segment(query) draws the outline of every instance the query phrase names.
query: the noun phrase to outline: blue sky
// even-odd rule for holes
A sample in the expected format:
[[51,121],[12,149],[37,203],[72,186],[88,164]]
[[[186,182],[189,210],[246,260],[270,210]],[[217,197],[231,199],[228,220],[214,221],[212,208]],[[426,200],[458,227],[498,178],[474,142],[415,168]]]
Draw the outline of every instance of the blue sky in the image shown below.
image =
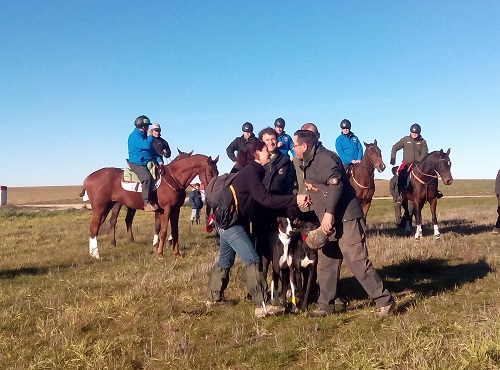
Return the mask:
[[[0,0],[0,185],[12,186],[80,185],[88,174],[102,167],[124,167],[127,156],[127,139],[136,117],[143,114],[162,125],[162,133],[173,148],[220,157],[219,171],[228,172],[232,165],[224,150],[241,131],[241,124],[251,121],[257,131],[273,123],[280,116],[286,120],[286,130],[290,135],[306,121],[318,124],[325,147],[333,150],[341,119],[350,118],[353,132],[363,141],[370,142],[377,139],[387,165],[392,145],[408,133],[411,123],[419,123],[430,150],[451,149],[452,173],[456,179],[493,179],[498,171],[500,104],[500,1],[461,2],[453,1],[162,1],[54,1]],[[379,178],[390,178],[390,171],[386,170]]]

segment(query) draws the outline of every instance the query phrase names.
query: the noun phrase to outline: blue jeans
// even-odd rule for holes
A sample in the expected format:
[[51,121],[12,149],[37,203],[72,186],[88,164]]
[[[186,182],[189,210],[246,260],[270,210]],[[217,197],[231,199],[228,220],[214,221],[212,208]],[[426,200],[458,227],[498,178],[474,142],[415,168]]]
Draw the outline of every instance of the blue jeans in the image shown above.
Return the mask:
[[235,225],[226,230],[219,229],[220,239],[220,253],[218,265],[222,268],[231,268],[235,261],[236,252],[239,255],[245,265],[256,264],[260,264],[260,259],[255,250],[254,246],[249,237],[244,227],[240,225]]

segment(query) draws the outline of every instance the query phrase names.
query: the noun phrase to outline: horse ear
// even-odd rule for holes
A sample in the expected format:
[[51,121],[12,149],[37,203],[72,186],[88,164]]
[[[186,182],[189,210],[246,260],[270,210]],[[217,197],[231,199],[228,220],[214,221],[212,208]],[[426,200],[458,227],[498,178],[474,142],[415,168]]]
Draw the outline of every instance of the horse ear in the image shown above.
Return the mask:
[[214,165],[215,164],[217,163],[219,159],[219,154],[213,161]]
[[443,149],[441,149],[440,152],[441,155],[444,154]]
[[448,149],[446,154],[449,155],[451,150],[451,148]]
[[195,151],[193,150],[187,153],[187,155],[188,153],[190,157],[193,153]]
[[368,147],[368,144],[367,143],[363,141],[363,144],[366,146],[364,147]]
[[179,155],[184,153],[178,148],[177,149]]
[[377,145],[377,140],[375,138],[374,143],[374,145]]

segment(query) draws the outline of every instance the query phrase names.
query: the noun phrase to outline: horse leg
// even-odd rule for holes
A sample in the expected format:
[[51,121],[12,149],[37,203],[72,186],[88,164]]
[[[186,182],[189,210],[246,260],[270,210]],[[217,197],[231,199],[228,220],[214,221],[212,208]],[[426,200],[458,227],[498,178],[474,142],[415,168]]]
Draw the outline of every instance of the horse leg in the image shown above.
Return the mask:
[[421,202],[415,202],[415,200],[413,206],[413,210],[415,217],[416,226],[415,239],[417,240],[423,235],[422,232],[422,219],[421,212],[423,205],[419,203]]
[[90,227],[89,250],[90,255],[95,258],[100,258],[98,247],[97,238],[98,232],[101,226],[104,222],[108,214],[113,207],[115,203],[112,203],[105,206],[103,210],[101,207],[94,207],[92,204],[93,213],[91,222]]
[[157,254],[160,259],[163,259],[163,250],[165,242],[167,231],[169,218],[170,210],[169,208],[164,208],[164,212],[163,213],[159,215],[161,226],[159,234],[159,237],[157,250]]
[[[159,235],[161,228],[161,221],[160,214],[159,212],[155,212],[155,228],[153,240],[153,246],[155,246],[158,244],[159,240]],[[168,225],[167,226],[168,228]]]
[[177,257],[182,257],[182,256],[179,250],[179,241],[178,243],[179,237],[178,223],[179,219],[180,209],[173,209],[171,210],[170,219],[171,230],[172,242],[172,246],[174,254]]
[[133,232],[132,225],[133,219],[136,213],[136,210],[132,208],[128,208],[127,210],[127,214],[125,220],[127,232],[129,239],[130,242],[135,242]]
[[433,226],[434,228],[434,235],[436,240],[439,240],[440,238],[440,234],[437,221],[437,215],[436,211],[437,203],[437,198],[433,198],[429,200]]
[[404,213],[403,217],[405,221],[405,234],[406,236],[410,236],[411,234],[411,224],[412,216],[409,211],[409,205],[410,201],[406,200],[407,201],[404,201],[402,205],[403,205]]
[[110,222],[110,232],[111,244],[112,246],[116,246],[116,225],[118,216],[122,206],[120,203],[116,203],[113,207],[111,211]]

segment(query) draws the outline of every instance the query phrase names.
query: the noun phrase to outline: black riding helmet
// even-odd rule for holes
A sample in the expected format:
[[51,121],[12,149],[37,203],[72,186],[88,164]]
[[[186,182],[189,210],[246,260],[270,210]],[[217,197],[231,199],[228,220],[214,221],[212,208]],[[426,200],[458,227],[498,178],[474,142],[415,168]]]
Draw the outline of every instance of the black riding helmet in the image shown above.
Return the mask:
[[415,123],[410,127],[410,132],[413,133],[420,134],[421,132],[421,126],[419,124]]
[[144,115],[141,115],[135,119],[134,125],[139,128],[144,126],[148,126],[152,124],[151,123],[148,117]]
[[343,129],[351,129],[351,122],[347,119],[343,119],[340,124],[340,128]]
[[244,132],[253,133],[253,125],[249,122],[245,122],[242,126],[242,131]]
[[274,125],[276,127],[284,128],[285,126],[285,120],[282,118],[280,117],[275,120]]

